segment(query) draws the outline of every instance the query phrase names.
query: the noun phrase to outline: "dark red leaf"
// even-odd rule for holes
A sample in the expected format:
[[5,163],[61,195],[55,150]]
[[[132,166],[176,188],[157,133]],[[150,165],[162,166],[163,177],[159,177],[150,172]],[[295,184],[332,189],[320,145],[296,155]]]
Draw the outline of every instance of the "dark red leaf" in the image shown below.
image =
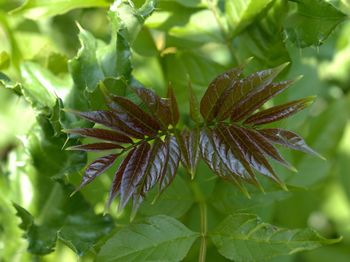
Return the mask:
[[324,158],[308,146],[303,138],[297,134],[293,132],[279,128],[270,128],[268,129],[262,129],[257,131],[264,136],[270,141],[277,144],[296,150],[311,154],[317,156],[321,158]]
[[277,121],[281,119],[286,118],[302,110],[313,103],[314,97],[308,97],[301,99],[297,100],[281,105],[275,106],[265,110],[259,112],[253,115],[244,121],[244,124],[260,125],[269,123]]
[[200,113],[199,104],[198,100],[192,86],[191,82],[189,82],[189,101],[190,107],[189,105],[190,111],[190,115],[193,121],[197,123],[201,123],[202,121],[202,117]]
[[131,157],[136,149],[137,148],[133,148],[127,155],[120,165],[119,165],[118,169],[115,174],[113,179],[112,186],[109,193],[109,198],[107,204],[107,208],[109,208],[112,202],[115,198],[120,193],[120,189],[122,178],[124,174],[126,167],[129,162]]
[[137,131],[146,135],[153,136],[157,133],[160,128],[159,123],[151,116],[134,103],[123,97],[115,96],[110,96],[113,102],[109,103],[109,107],[115,112],[116,112],[119,118],[125,123],[130,125],[134,127]]
[[234,68],[220,75],[213,80],[209,85],[209,86],[200,102],[200,111],[203,117],[206,122],[211,122],[217,114],[218,109],[221,105],[217,103],[226,89],[228,88],[231,82],[237,79],[242,72],[243,68],[242,66],[237,68]]
[[72,146],[65,149],[68,150],[84,151],[88,152],[95,152],[108,150],[115,149],[123,149],[125,148],[120,145],[111,143],[90,143],[92,144],[87,144]]
[[194,178],[198,161],[199,159],[199,131],[197,128],[190,131],[186,129],[180,135],[176,137],[181,151],[181,161],[184,167],[186,168],[190,175],[192,179]]
[[161,123],[163,130],[167,129],[171,121],[170,115],[171,115],[169,104],[169,101],[166,100],[161,98],[156,94],[152,90],[140,87],[141,88],[136,88],[134,89],[136,93],[141,99],[156,119]]
[[257,109],[261,107],[264,103],[276,95],[280,93],[290,86],[294,81],[281,81],[283,82],[274,83],[255,89],[251,90],[248,94],[237,103],[234,106],[231,113],[231,121],[237,122],[247,117],[251,114]]
[[95,138],[103,140],[115,142],[120,143],[132,143],[133,141],[127,136],[119,132],[114,131],[110,130],[95,128],[80,128],[78,129],[73,129],[63,130],[63,132],[65,132],[69,134],[76,134],[82,136]]
[[223,120],[229,117],[235,104],[248,94],[247,93],[253,89],[258,89],[266,85],[270,84],[273,79],[289,64],[285,63],[275,68],[263,70],[252,74],[242,79],[238,79],[232,82],[229,87],[225,92],[223,96],[222,100],[219,105],[220,105],[217,118],[220,120]]
[[121,193],[120,202],[120,209],[123,209],[129,200],[131,196],[135,193],[140,182],[145,173],[147,167],[149,163],[150,151],[150,145],[146,142],[142,142],[133,152],[125,168],[122,178],[120,189],[120,195]]
[[232,135],[227,127],[223,125],[219,125],[212,133],[214,143],[216,144],[217,150],[222,156],[223,161],[225,161],[227,167],[234,173],[240,177],[253,184],[260,186],[257,180],[249,162],[246,158],[242,149],[236,137]]
[[162,175],[166,172],[167,158],[167,145],[160,139],[156,138],[152,146],[148,165],[138,188],[137,192],[134,193],[133,198],[133,214],[136,214],[136,212],[145,197],[147,192],[155,185]]
[[99,111],[81,112],[69,110],[69,112],[71,112],[89,121],[100,124],[125,134],[132,137],[141,139],[144,138],[144,134],[142,129],[138,128],[139,127],[132,122],[126,122],[120,118],[120,116],[116,113],[111,111],[101,110]]
[[280,185],[285,189],[285,186],[279,179],[272,168],[268,161],[265,157],[260,151],[256,144],[252,143],[249,138],[244,131],[244,130],[235,126],[232,126],[226,129],[230,130],[229,131],[232,137],[234,137],[236,142],[244,156],[245,160],[250,164],[250,166],[262,174],[270,178]]
[[118,154],[112,154],[98,158],[91,163],[89,165],[86,169],[82,179],[82,181],[78,188],[77,188],[73,194],[81,189],[86,185],[95,179],[95,178],[103,173],[112,166],[118,156]]
[[159,194],[165,190],[171,183],[175,177],[178,167],[181,156],[180,150],[179,146],[175,137],[169,136],[165,139],[166,148],[167,150],[166,157],[167,155],[166,162],[166,169],[163,173],[161,177],[159,179]]
[[169,100],[170,115],[171,123],[175,127],[179,120],[179,111],[177,102],[175,94],[172,86],[169,83],[167,93],[167,97]]
[[[214,143],[213,139],[213,135],[211,129],[203,128],[200,133],[200,142],[199,144],[202,157],[208,166],[215,174],[223,179],[234,182],[248,198],[249,194],[243,185],[242,186],[241,180],[246,180],[247,177],[245,176],[239,177],[240,175],[233,172],[228,169],[228,163],[225,164],[225,162],[230,161],[231,158],[234,158],[232,154],[229,150],[226,144],[217,141]],[[248,181],[251,179],[249,178],[247,180]]]
[[297,171],[293,166],[284,159],[283,158],[278,151],[271,142],[258,132],[254,130],[243,128],[241,128],[249,138],[252,143],[256,144],[256,145],[260,150],[260,152],[270,157],[286,167],[291,170],[295,172]]

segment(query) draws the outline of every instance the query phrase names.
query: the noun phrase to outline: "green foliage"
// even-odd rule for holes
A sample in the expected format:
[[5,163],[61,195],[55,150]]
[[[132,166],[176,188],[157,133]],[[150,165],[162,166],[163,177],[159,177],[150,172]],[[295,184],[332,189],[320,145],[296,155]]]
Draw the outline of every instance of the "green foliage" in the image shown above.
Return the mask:
[[[75,261],[78,256],[80,261],[266,261],[345,261],[349,247],[350,194],[348,189],[349,135],[348,54],[349,8],[344,1],[308,0],[299,1],[269,0],[204,0],[130,1],[88,0],[52,1],[30,0],[22,1],[0,0],[0,103],[2,107],[0,114],[0,261]],[[302,73],[305,77],[299,81],[282,79],[297,79]]]

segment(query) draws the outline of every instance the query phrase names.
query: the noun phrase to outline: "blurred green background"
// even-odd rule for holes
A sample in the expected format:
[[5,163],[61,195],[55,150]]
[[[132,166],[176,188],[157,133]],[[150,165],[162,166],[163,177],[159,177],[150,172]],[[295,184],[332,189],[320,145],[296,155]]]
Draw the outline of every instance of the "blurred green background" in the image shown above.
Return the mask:
[[[173,83],[185,124],[188,117],[188,77],[199,97],[203,93],[210,80],[227,69],[253,56],[253,60],[248,67],[247,72],[276,66],[289,60],[291,64],[282,77],[287,78],[303,77],[290,89],[275,99],[273,103],[280,103],[310,95],[316,95],[317,99],[311,108],[290,119],[282,121],[281,125],[303,136],[309,145],[326,157],[327,161],[299,153],[283,151],[283,155],[300,171],[296,174],[276,166],[278,172],[291,187],[291,192],[281,192],[271,189],[267,195],[256,193],[251,201],[246,199],[236,190],[212,177],[208,168],[201,164],[197,175],[209,202],[209,218],[213,224],[224,215],[238,210],[253,211],[265,220],[281,227],[298,228],[310,226],[329,238],[344,236],[339,244],[319,248],[314,251],[277,258],[270,261],[305,261],[309,262],[350,261],[350,95],[350,0],[335,0],[323,1],[347,17],[337,19],[337,13],[327,5],[321,11],[307,10],[317,18],[300,22],[294,1],[266,1],[267,4],[239,20],[225,1],[169,1],[158,2],[156,10],[139,28],[133,28],[132,62],[134,78],[163,96],[169,81]],[[42,95],[38,86],[48,88],[52,97],[58,96],[65,101],[73,83],[68,61],[75,57],[80,47],[78,24],[99,41],[110,42],[111,30],[106,13],[113,1],[71,1],[65,6],[57,1],[39,1],[0,0],[0,115],[0,261],[76,261],[78,255],[59,240],[54,252],[44,256],[34,255],[27,251],[28,243],[22,238],[23,232],[19,227],[21,220],[17,217],[13,202],[29,210],[38,221],[45,219],[43,208],[52,205],[47,202],[51,189],[47,188],[48,178],[59,177],[75,185],[79,183],[81,170],[86,162],[85,158],[75,162],[68,156],[61,161],[67,165],[64,170],[52,171],[49,163],[39,164],[46,154],[52,154],[53,161],[60,158],[60,147],[65,139],[58,136],[54,142],[41,135],[38,123],[43,112],[54,118],[50,102],[39,110],[35,101],[24,97],[19,83],[33,87],[35,97]],[[195,217],[198,213],[186,185],[184,171],[180,169],[177,181],[169,190],[168,197],[180,190],[190,200],[181,200],[179,207],[177,215],[167,205],[166,198],[160,200],[159,211],[148,207],[141,209],[140,217],[160,213],[166,213],[182,219],[192,230],[197,228]],[[102,212],[111,180],[111,174],[99,178],[81,193],[97,213]],[[212,249],[208,249],[208,261],[226,261]],[[115,224],[124,223],[128,220],[112,210],[111,215]],[[94,260],[95,251],[89,251],[82,257],[82,261]],[[133,1],[137,9],[144,1]],[[100,102],[91,98],[98,108]],[[192,261],[191,251],[186,260]],[[77,163],[75,170],[69,168]]]

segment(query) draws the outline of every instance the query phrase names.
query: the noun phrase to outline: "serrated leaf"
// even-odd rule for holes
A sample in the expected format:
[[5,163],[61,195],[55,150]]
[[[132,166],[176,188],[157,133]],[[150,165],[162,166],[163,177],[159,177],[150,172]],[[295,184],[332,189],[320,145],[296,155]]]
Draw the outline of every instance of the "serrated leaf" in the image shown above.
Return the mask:
[[79,186],[75,191],[76,192],[78,191],[91,182],[98,176],[105,172],[107,170],[113,165],[115,161],[118,156],[118,154],[112,154],[98,158],[91,163],[89,165],[86,169],[83,176],[81,184]]
[[175,177],[178,167],[180,161],[181,155],[180,149],[175,137],[169,136],[165,139],[165,143],[167,148],[166,169],[166,170],[160,178],[159,181],[159,194],[163,192],[171,183]]
[[72,146],[66,148],[66,150],[72,150],[90,152],[88,151],[95,152],[108,150],[115,149],[123,149],[125,148],[120,145],[112,143],[90,143],[92,144],[87,144]]
[[162,215],[149,218],[142,224],[132,224],[120,230],[103,245],[96,259],[101,262],[106,261],[181,261],[186,255],[195,240],[198,238],[199,234],[190,230],[177,220],[173,218]]
[[170,117],[171,121],[170,121],[173,126],[176,126],[179,120],[179,111],[177,102],[173,87],[172,86],[170,83],[168,86],[167,93],[167,97],[169,100]]
[[235,214],[227,217],[214,231],[210,233],[210,237],[214,244],[218,249],[219,253],[229,259],[236,261],[264,261],[276,256],[284,255],[288,255],[307,250],[311,250],[322,246],[336,243],[340,241],[340,238],[336,239],[328,239],[321,237],[318,233],[311,229],[299,229],[291,230],[280,228],[270,224],[262,222],[257,216],[249,214]]
[[286,19],[285,26],[285,30],[289,40],[299,47],[306,47],[311,45],[320,46],[328,37],[337,25],[346,19],[346,15],[336,8],[330,3],[324,0],[305,0],[303,1],[297,1],[297,11],[293,13]]
[[221,97],[224,93],[224,91],[228,88],[230,83],[239,76],[242,72],[243,68],[239,67],[238,68],[234,68],[222,74],[217,77],[209,84],[208,88],[202,98],[200,102],[200,111],[205,121],[208,122],[212,121],[216,115],[219,107],[218,102]]
[[275,122],[284,118],[286,118],[304,109],[310,105],[311,105],[314,99],[314,97],[307,97],[309,98],[305,98],[286,103],[286,104],[275,106],[265,110],[259,112],[251,116],[243,122],[245,123],[243,124],[260,125]]
[[271,83],[265,86],[257,88],[252,90],[242,99],[233,107],[231,114],[231,121],[239,121],[251,114],[257,109],[261,107],[264,103],[270,99],[283,91],[293,83],[293,81],[284,81],[276,83]]
[[159,120],[159,121],[162,125],[163,129],[167,129],[169,125],[171,120],[170,116],[171,114],[168,101],[159,97],[154,91],[141,87],[134,89],[137,94],[145,104],[147,107],[151,112],[155,118]]
[[41,217],[41,223],[37,222],[27,223],[31,216],[23,207],[16,206],[20,218],[25,220],[27,225],[25,232],[25,237],[28,241],[28,251],[33,254],[38,255],[42,255],[47,254],[53,251],[55,247],[57,239],[59,239],[74,251],[78,256],[82,256],[88,252],[99,240],[113,229],[113,223],[112,218],[108,215],[104,216],[95,214],[89,203],[78,193],[71,197],[69,196],[72,190],[72,186],[60,184],[56,182],[52,185],[53,182],[48,180],[47,186],[53,189],[46,198],[45,208],[39,209]]
[[135,130],[137,127],[137,131],[146,135],[152,136],[156,134],[160,128],[159,124],[156,119],[155,119],[143,110],[138,106],[129,100],[123,97],[117,96],[111,96],[112,102],[108,104],[112,110],[118,115],[118,117],[124,121],[124,123],[129,123],[134,126]]
[[273,80],[288,64],[288,62],[277,67],[256,72],[242,79],[238,79],[234,81],[232,81],[230,85],[226,90],[223,96],[223,99],[221,99],[217,117],[219,120],[223,120],[229,117],[235,105],[249,93],[253,89],[257,89],[261,88],[266,85],[270,84]]
[[129,137],[119,132],[115,131],[97,128],[77,128],[79,129],[74,129],[62,130],[65,132],[69,134],[73,134],[82,136],[86,137],[90,137],[108,141],[119,143],[125,143],[129,144],[133,142]]
[[270,128],[266,129],[261,129],[257,131],[264,136],[269,140],[274,143],[296,150],[297,150],[314,155],[320,157],[320,155],[308,146],[303,138],[297,134],[293,132],[279,128]]
[[150,154],[150,146],[148,142],[143,142],[133,151],[129,161],[126,166],[122,176],[122,179],[120,187],[120,209],[123,209],[129,200],[131,196],[135,193],[140,182],[145,173],[146,169],[148,165]]
[[186,168],[192,179],[194,179],[199,158],[199,138],[200,136],[199,129],[195,129],[190,131],[186,129],[182,131],[180,135],[176,136],[181,152],[181,159],[182,165]]

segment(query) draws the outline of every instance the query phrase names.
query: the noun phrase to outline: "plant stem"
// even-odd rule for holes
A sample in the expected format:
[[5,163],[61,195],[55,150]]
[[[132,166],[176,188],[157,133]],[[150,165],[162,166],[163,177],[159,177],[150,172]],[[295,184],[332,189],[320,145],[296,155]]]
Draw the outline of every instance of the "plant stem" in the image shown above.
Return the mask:
[[207,223],[207,207],[205,197],[201,191],[197,183],[193,182],[192,181],[191,186],[192,190],[195,197],[195,199],[198,204],[200,212],[200,231],[201,239],[198,262],[204,262],[206,261],[207,241],[207,234],[208,230]]

